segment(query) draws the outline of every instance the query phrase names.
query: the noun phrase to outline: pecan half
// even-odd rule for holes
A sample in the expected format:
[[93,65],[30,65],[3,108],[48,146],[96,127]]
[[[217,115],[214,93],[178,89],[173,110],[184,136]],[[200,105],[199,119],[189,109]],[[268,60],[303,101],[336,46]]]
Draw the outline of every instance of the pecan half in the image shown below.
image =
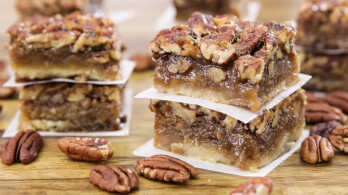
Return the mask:
[[257,26],[255,30],[252,32],[246,32],[243,34],[241,34],[241,38],[236,44],[236,53],[240,56],[252,53],[252,51],[256,49],[265,39],[267,34],[267,27],[261,26]]
[[98,165],[93,168],[90,172],[90,181],[101,189],[110,192],[127,193],[137,188],[138,188],[139,181],[138,178],[135,173],[131,170],[123,166],[116,166],[106,165],[108,166],[102,165]]
[[326,94],[322,99],[330,105],[340,108],[343,112],[348,113],[348,92],[344,91],[337,91]]
[[331,144],[327,139],[317,135],[313,135],[313,136],[308,137],[302,142],[301,147],[301,157],[305,162],[313,164],[320,162],[324,162],[328,161],[332,158],[334,157],[334,151]]
[[310,123],[325,122],[335,120],[339,121],[343,123],[347,121],[347,117],[339,108],[333,107],[325,103],[308,103],[305,108],[306,109],[305,114],[306,121]]
[[310,135],[318,135],[324,137],[329,140],[332,130],[338,127],[342,126],[342,123],[341,123],[337,121],[329,121],[331,122],[326,122],[317,124],[311,128],[310,133]]
[[312,103],[318,103],[323,102],[323,100],[315,95],[314,93],[309,92],[305,92],[305,94],[307,97],[307,102]]
[[33,161],[37,156],[43,144],[43,142],[42,138],[38,132],[29,130],[25,132],[22,132],[24,131],[19,132],[12,138],[8,140],[2,148],[1,153],[1,157],[4,164],[10,165],[14,163],[15,162],[19,162],[25,164],[27,164]]
[[139,53],[138,54],[134,54],[131,58],[131,60],[135,61],[136,65],[134,70],[137,71],[145,71],[151,69],[155,67],[155,63],[153,61],[151,56],[147,54],[143,54]]
[[337,149],[345,153],[348,153],[348,126],[341,126],[343,127],[338,127],[334,129],[331,133],[330,138],[330,140],[333,146]]
[[267,195],[271,194],[272,190],[273,184],[272,180],[270,178],[260,177],[259,178],[255,178],[251,181],[249,181],[239,184],[235,190],[231,192],[231,195]]
[[193,31],[196,35],[201,36],[210,34],[211,32],[212,31],[216,29],[216,27],[214,23],[214,19],[211,15],[203,14],[199,12],[196,12],[192,14],[188,21],[188,24],[189,26]]
[[65,137],[58,140],[58,146],[62,152],[66,154],[69,157],[76,160],[80,160],[92,162],[97,162],[101,161],[106,160],[112,157],[113,154],[112,145],[110,141],[98,138],[90,138],[70,137]]
[[157,155],[141,159],[136,162],[135,166],[135,170],[140,174],[149,179],[157,180],[161,181],[172,182],[182,183],[190,179],[190,177],[194,177],[198,175],[198,171],[192,166],[185,162],[173,157],[165,155]]

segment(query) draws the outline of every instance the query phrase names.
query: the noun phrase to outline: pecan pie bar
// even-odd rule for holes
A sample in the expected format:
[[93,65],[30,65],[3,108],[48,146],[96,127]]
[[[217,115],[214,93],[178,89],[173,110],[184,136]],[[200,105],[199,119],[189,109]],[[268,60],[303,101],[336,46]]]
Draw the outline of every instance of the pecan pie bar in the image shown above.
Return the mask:
[[189,96],[209,100],[220,103],[246,107],[256,110],[287,87],[295,83],[299,79],[295,73],[299,73],[299,61],[294,48],[294,39],[295,31],[293,27],[286,24],[241,21],[234,16],[218,16],[214,18],[210,15],[204,15],[196,11],[189,20],[189,24],[176,26],[171,29],[162,30],[149,45],[153,58],[157,64],[154,74],[154,87],[161,92]]
[[111,86],[106,86],[86,84],[56,83],[51,83],[47,84],[33,85],[24,87],[20,95],[21,106],[20,107],[21,113],[19,123],[19,130],[30,129],[44,131],[55,131],[59,132],[76,131],[101,131],[116,130],[120,129],[120,122],[119,118],[122,107],[123,87],[115,85]]
[[156,113],[155,118],[155,126],[154,145],[159,148],[175,153],[217,163],[223,163],[237,166],[243,169],[255,170],[268,164],[285,151],[287,143],[297,140],[301,134],[305,123],[304,114],[304,106],[305,98],[303,90],[300,89],[287,98],[270,110],[264,111],[262,115],[247,124],[245,124],[229,116],[203,107],[173,102],[153,100],[150,105],[150,109]]
[[101,9],[102,3],[103,0],[16,0],[16,7],[22,19],[27,17],[39,15],[46,16],[53,16],[59,14],[66,15],[76,11],[80,11],[82,13],[88,14],[92,14],[96,12]]
[[215,15],[232,14],[238,16],[236,17],[240,17],[243,7],[243,0],[173,0],[173,3],[175,7],[177,12],[176,19],[181,20],[187,20],[195,11],[199,11],[205,13]]
[[348,38],[347,34],[348,30],[348,0],[305,0],[300,6],[297,20],[298,30],[296,41],[298,45],[306,46],[306,47],[342,49],[348,49]]
[[311,90],[321,91],[348,90],[348,54],[334,55],[330,55],[318,53],[310,53],[302,51],[299,54],[301,61],[301,72],[307,74],[312,75],[312,79],[303,87]]
[[119,63],[121,56],[121,44],[116,35],[114,28],[114,23],[109,19],[102,17],[95,17],[87,15],[82,15],[77,12],[64,17],[57,15],[53,17],[46,18],[41,16],[29,18],[24,22],[16,24],[9,28],[8,32],[11,38],[9,43],[9,47],[12,63],[12,67],[16,74],[18,80],[26,80],[56,78],[78,78],[82,80],[114,80],[118,79]]

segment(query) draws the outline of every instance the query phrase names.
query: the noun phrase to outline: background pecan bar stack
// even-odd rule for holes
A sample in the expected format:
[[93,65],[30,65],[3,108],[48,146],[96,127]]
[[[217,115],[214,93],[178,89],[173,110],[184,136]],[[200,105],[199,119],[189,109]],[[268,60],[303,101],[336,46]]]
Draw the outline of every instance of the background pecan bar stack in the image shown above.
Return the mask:
[[301,46],[300,50],[302,66],[301,72],[314,76],[312,79],[305,87],[312,90],[328,91],[337,90],[348,90],[348,38],[347,34],[348,30],[348,2],[345,0],[306,0],[300,5],[297,21],[298,27],[298,31],[296,39],[298,45]]
[[[229,15],[214,17],[197,12],[191,16],[187,25],[176,26],[171,29],[162,30],[150,44],[153,58],[158,64],[154,74],[154,86],[159,92],[180,95],[190,96],[198,100],[205,99],[223,104],[247,107],[251,110],[258,110],[281,91],[296,82],[299,65],[294,47],[294,28],[288,25],[271,22],[267,23],[242,21],[233,16]],[[201,106],[171,101],[151,100],[150,108],[155,114],[155,128],[154,143],[156,147],[176,153],[214,162],[219,162],[253,170],[268,164],[280,155],[285,149],[286,144],[299,138],[304,126],[304,106],[305,98],[303,90],[299,89],[271,109],[265,110],[254,120],[244,123],[228,115]]]
[[[32,82],[24,87],[20,94],[21,105],[20,110],[19,130],[25,130],[30,129],[34,130],[63,132],[74,131],[100,131],[119,130],[121,121],[120,116],[123,106],[123,97],[124,85],[109,85],[106,81],[113,81],[121,78],[119,71],[119,64],[122,55],[120,47],[121,43],[115,32],[114,24],[109,18],[84,15],[77,12],[65,16],[57,15],[50,17],[36,16],[14,25],[8,31],[11,37],[9,47],[12,63],[12,68],[16,75],[16,80],[33,81],[44,79],[60,78],[71,79],[71,83],[45,81],[39,84]],[[99,85],[86,83],[85,81],[99,81]],[[73,79],[79,81],[77,84]],[[29,4],[35,1],[28,1]]]

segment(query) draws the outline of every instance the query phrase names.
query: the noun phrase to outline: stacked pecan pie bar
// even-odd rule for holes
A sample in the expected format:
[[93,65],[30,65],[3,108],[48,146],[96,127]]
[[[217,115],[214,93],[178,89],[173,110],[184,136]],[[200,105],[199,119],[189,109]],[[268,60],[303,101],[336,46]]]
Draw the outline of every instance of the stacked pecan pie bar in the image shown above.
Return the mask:
[[348,76],[348,62],[347,64],[348,55],[348,1],[344,0],[307,0],[302,3],[300,7],[297,21],[298,25],[298,33],[296,39],[297,44],[302,47],[301,52],[302,59],[301,62],[303,68],[302,72],[312,75],[313,79],[305,87],[312,90],[322,90],[326,91],[337,90],[348,90],[347,86]]
[[9,28],[10,39],[9,48],[12,61],[12,67],[16,74],[17,79],[24,80],[58,78],[78,78],[84,80],[113,80],[118,79],[119,65],[121,54],[121,44],[114,31],[114,24],[111,20],[101,17],[99,18],[81,14],[77,12],[66,16],[56,15],[52,17],[44,17],[40,16],[29,18],[25,21],[14,25]]
[[[294,49],[294,42],[295,30],[290,25],[271,22],[266,23],[241,21],[234,16],[227,15],[214,17],[196,12],[191,16],[187,25],[176,26],[169,30],[162,30],[150,44],[150,48],[154,59],[158,65],[155,70],[154,77],[154,86],[159,92],[186,96],[213,101],[222,104],[239,106],[256,111],[289,86],[298,81],[299,62]],[[265,110],[255,119],[246,124],[230,116],[201,106],[170,101],[152,100],[150,106],[151,111],[155,112],[155,134],[154,143],[156,147],[180,154],[214,162],[219,162],[237,166],[243,169],[254,169],[267,165],[283,152],[287,143],[298,139],[304,126],[304,106],[305,98],[303,90],[299,89],[270,110]]]
[[102,0],[16,0],[16,7],[22,19],[33,16],[37,15],[48,16],[53,16],[57,14],[67,15],[76,11],[86,14],[92,14],[96,12],[100,9],[102,4]]
[[32,81],[57,78],[72,79],[79,80],[78,84],[61,82],[48,82],[24,86],[20,95],[21,105],[21,112],[19,124],[19,130],[25,130],[30,129],[34,130],[63,132],[70,131],[103,131],[120,129],[120,116],[122,105],[124,86],[114,85],[103,85],[109,83],[88,84],[84,81],[113,81],[120,78],[119,74],[121,55],[120,43],[114,31],[114,25],[112,21],[103,17],[95,17],[78,13],[73,13],[66,16],[58,15],[47,17],[41,16],[30,18],[23,22],[13,25],[8,31],[11,37],[9,46],[13,69],[16,75],[17,80],[24,81]]

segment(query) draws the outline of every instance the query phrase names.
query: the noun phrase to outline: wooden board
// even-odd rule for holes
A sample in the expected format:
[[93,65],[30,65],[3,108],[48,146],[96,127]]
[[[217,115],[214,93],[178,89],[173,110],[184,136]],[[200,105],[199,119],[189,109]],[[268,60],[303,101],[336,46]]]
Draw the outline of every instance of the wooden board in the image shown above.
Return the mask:
[[[58,149],[56,142],[58,138],[44,138],[44,146],[37,159],[32,163],[27,165],[17,164],[7,166],[0,163],[0,194],[107,194],[96,187],[89,182],[89,170],[97,164],[71,160]],[[274,182],[274,194],[348,194],[347,176],[348,168],[348,157],[338,152],[332,162],[312,165],[302,162],[298,151],[268,175]],[[125,10],[134,9],[138,10],[136,17],[128,22],[119,26],[120,34],[131,52],[148,52],[147,43],[154,37],[156,32],[152,28],[153,23],[162,13],[170,1],[156,0],[139,1],[135,0],[119,1],[109,0],[107,9]],[[251,179],[243,177],[212,172],[199,169],[200,174],[197,178],[182,185],[169,184],[152,181],[140,177],[140,188],[132,194],[229,194],[240,183]],[[132,156],[132,151],[153,137],[153,115],[148,108],[149,100],[134,100],[131,124],[131,135],[127,137],[108,138],[113,142],[114,156],[105,163],[113,165],[124,165],[133,169],[135,161],[140,158]],[[3,30],[14,21],[16,16],[13,7],[13,1],[0,1],[0,13],[7,17],[0,17],[1,23],[0,44],[3,45],[8,39]],[[0,130],[5,129],[20,105],[17,100],[0,100],[0,104],[4,106],[3,112],[0,116]],[[141,73],[132,74],[128,87],[132,89],[137,93],[151,86],[151,71]],[[269,7],[263,7],[264,18],[268,17],[273,9]],[[7,51],[0,49],[0,59],[8,60]],[[0,145],[4,144],[7,139],[0,139]],[[272,0],[263,0],[270,5]],[[286,14],[278,18],[287,18]],[[292,3],[290,7],[294,7]]]

